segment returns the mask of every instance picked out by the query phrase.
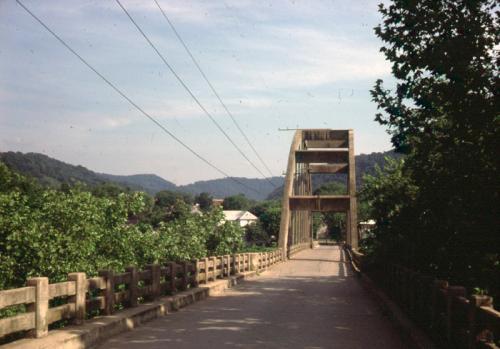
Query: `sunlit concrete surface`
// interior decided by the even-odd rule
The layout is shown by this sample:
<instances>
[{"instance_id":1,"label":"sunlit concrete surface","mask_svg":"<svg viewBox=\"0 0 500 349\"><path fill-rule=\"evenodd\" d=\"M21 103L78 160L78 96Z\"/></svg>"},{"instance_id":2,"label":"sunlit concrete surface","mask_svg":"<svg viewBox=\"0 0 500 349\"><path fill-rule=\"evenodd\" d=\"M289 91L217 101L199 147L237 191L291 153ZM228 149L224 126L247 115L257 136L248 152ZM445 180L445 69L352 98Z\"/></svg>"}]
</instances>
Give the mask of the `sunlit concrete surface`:
<instances>
[{"instance_id":1,"label":"sunlit concrete surface","mask_svg":"<svg viewBox=\"0 0 500 349\"><path fill-rule=\"evenodd\" d=\"M384 318L375 304L350 271L343 251L336 246L325 246L297 253L289 262L278 265L261 275L225 292L221 297L210 298L169 315L147 323L134 330L110 339L99 348L287 348L307 348L311 349L330 348L406 348L388 319Z\"/></svg>"}]
</instances>

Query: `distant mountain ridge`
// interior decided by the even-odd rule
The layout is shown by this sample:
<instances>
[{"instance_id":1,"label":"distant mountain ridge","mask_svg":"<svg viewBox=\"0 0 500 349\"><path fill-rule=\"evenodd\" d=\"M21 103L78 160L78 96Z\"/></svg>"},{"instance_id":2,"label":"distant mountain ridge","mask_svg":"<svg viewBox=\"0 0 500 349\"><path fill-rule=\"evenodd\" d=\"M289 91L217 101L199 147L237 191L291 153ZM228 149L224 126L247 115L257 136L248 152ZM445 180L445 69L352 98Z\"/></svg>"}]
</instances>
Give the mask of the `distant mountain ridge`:
<instances>
[{"instance_id":1,"label":"distant mountain ridge","mask_svg":"<svg viewBox=\"0 0 500 349\"><path fill-rule=\"evenodd\" d=\"M141 190L153 195L159 191L166 190L198 194L202 192L209 192L213 197L221 198L242 193L253 200L262 200L268 198L281 198L284 177L274 177L270 179L277 187L273 187L266 179L237 177L200 181L186 185L179 186L154 174L118 175L114 175L94 172L80 165L72 165L39 153L4 152L0 154L0 159L10 168L25 175L35 177L41 184L57 188L66 183L71 185L80 182L92 186L110 182L135 190ZM400 156L392 151L379 153L363 154L356 156L357 181L360 186L362 176L366 173L373 173L376 164L382 167L386 156L393 157ZM320 175L314 177L315 187L333 180L343 181L345 177L333 175ZM245 185L240 185L234 179Z\"/></svg>"},{"instance_id":2,"label":"distant mountain ridge","mask_svg":"<svg viewBox=\"0 0 500 349\"><path fill-rule=\"evenodd\" d=\"M72 185L80 182L92 186L110 182L135 190L141 190L153 195L159 191L166 190L184 192L195 194L206 191L215 197L220 198L241 193L254 200L263 200L274 188L265 179L249 178L234 178L245 185L243 186L230 178L201 181L186 185L179 186L154 174L114 175L94 172L80 165L72 165L39 153L4 152L0 154L0 159L10 168L25 175L31 176L37 179L41 184L57 188L64 183ZM275 176L272 180L279 188L283 183L283 179Z\"/></svg>"}]
</instances>

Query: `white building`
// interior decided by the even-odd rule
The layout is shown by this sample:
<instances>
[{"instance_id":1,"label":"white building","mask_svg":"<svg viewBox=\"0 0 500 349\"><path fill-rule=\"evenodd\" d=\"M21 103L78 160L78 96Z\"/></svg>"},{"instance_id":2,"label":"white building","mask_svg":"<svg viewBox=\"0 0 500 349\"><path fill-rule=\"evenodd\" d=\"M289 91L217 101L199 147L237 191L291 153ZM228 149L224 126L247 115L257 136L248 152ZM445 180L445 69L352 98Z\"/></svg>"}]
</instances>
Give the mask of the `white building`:
<instances>
[{"instance_id":1,"label":"white building","mask_svg":"<svg viewBox=\"0 0 500 349\"><path fill-rule=\"evenodd\" d=\"M231 210L224 210L223 213L224 213L225 221L227 221L238 222L241 227L247 226L249 224L255 223L258 221L258 217L247 211Z\"/></svg>"}]
</instances>

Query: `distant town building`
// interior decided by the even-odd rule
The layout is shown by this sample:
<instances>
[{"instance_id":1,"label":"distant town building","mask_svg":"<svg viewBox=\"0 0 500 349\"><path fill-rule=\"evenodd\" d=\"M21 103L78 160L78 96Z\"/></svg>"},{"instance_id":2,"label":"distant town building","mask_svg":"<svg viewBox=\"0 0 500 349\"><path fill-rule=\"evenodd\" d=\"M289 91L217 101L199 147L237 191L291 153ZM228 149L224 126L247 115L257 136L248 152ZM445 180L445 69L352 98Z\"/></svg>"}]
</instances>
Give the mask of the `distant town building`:
<instances>
[{"instance_id":1,"label":"distant town building","mask_svg":"<svg viewBox=\"0 0 500 349\"><path fill-rule=\"evenodd\" d=\"M218 207L223 205L223 203L224 199L212 199L212 206L214 207Z\"/></svg>"},{"instance_id":2,"label":"distant town building","mask_svg":"<svg viewBox=\"0 0 500 349\"><path fill-rule=\"evenodd\" d=\"M359 237L360 239L364 239L369 232L374 228L376 224L375 220L371 220L371 219L366 221L360 222L358 224L358 231Z\"/></svg>"},{"instance_id":3,"label":"distant town building","mask_svg":"<svg viewBox=\"0 0 500 349\"><path fill-rule=\"evenodd\" d=\"M202 215L203 213L200 208L200 205L197 203L191 206L191 214L195 214Z\"/></svg>"},{"instance_id":4,"label":"distant town building","mask_svg":"<svg viewBox=\"0 0 500 349\"><path fill-rule=\"evenodd\" d=\"M224 210L223 213L224 213L225 221L237 222L242 227L255 223L258 221L258 217L247 211L231 210Z\"/></svg>"}]
</instances>

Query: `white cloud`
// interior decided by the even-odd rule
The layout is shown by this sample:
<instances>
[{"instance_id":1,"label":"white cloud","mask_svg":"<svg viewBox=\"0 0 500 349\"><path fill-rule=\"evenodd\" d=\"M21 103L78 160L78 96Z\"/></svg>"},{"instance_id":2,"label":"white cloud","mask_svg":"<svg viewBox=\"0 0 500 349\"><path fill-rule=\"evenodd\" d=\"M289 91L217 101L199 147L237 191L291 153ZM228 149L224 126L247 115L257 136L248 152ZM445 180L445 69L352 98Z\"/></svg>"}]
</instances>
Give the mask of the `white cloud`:
<instances>
[{"instance_id":1,"label":"white cloud","mask_svg":"<svg viewBox=\"0 0 500 349\"><path fill-rule=\"evenodd\" d=\"M310 88L342 81L351 81L373 79L390 74L390 66L378 51L378 47L370 43L357 42L341 37L335 37L324 31L302 27L286 27L268 26L264 31L264 39L245 43L246 47L253 51L257 55L268 56L270 62L283 60L285 64L274 64L270 66L266 63L257 66L252 62L246 63L246 69L236 69L232 73L251 83L246 87L252 89L262 85L262 80L270 87L279 89L288 88Z\"/></svg>"}]
</instances>

